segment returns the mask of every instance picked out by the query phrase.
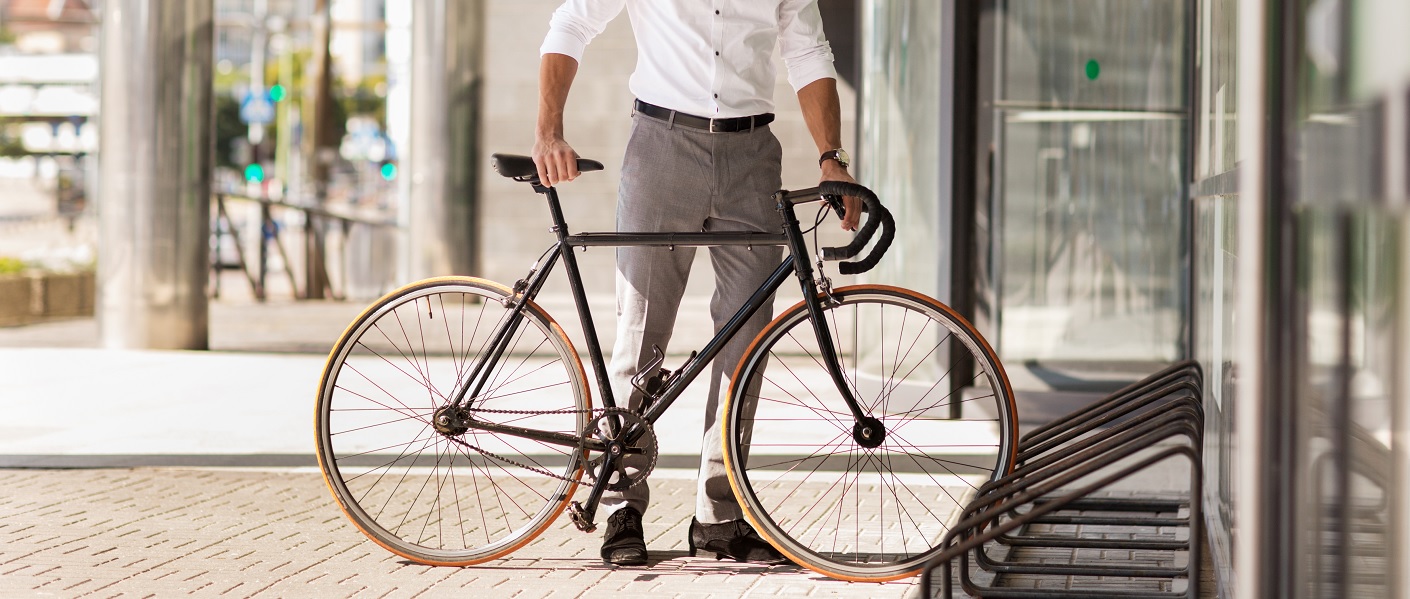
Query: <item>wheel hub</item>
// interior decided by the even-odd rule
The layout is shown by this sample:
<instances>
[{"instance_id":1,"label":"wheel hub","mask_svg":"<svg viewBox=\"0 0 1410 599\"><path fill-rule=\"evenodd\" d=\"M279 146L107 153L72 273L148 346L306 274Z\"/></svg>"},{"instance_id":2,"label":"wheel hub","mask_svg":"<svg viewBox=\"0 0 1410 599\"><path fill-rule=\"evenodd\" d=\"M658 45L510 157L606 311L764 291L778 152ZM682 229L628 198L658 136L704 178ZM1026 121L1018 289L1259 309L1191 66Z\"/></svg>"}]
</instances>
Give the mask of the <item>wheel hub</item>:
<instances>
[{"instance_id":1,"label":"wheel hub","mask_svg":"<svg viewBox=\"0 0 1410 599\"><path fill-rule=\"evenodd\" d=\"M860 419L854 424L853 435L855 441L864 448L875 448L880 446L886 437L886 430L884 425L879 419L868 416Z\"/></svg>"},{"instance_id":2,"label":"wheel hub","mask_svg":"<svg viewBox=\"0 0 1410 599\"><path fill-rule=\"evenodd\" d=\"M438 409L433 413L432 426L440 433L447 436L461 436L469 429L470 414L464 407L449 405Z\"/></svg>"}]
</instances>

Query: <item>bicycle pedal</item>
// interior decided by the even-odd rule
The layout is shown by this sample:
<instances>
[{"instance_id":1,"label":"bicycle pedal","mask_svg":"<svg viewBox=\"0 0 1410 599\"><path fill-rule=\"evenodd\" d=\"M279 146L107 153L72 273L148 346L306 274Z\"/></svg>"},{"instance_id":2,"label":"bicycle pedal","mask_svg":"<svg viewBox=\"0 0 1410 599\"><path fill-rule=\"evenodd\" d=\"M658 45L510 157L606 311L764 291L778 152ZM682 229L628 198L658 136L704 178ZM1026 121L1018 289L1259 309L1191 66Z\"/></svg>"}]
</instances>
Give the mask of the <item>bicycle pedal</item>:
<instances>
[{"instance_id":1,"label":"bicycle pedal","mask_svg":"<svg viewBox=\"0 0 1410 599\"><path fill-rule=\"evenodd\" d=\"M568 508L570 519L578 530L587 533L591 533L595 531L597 527L583 508L580 502L572 501Z\"/></svg>"}]
</instances>

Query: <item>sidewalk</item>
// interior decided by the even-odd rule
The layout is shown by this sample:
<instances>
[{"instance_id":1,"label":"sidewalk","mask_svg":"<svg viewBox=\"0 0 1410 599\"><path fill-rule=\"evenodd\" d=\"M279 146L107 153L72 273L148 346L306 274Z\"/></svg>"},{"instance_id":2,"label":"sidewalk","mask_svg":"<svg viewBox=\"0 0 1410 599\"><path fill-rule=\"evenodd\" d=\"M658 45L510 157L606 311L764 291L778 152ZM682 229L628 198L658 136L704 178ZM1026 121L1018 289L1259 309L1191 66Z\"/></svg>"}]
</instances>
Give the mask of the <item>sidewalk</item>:
<instances>
[{"instance_id":1,"label":"sidewalk","mask_svg":"<svg viewBox=\"0 0 1410 599\"><path fill-rule=\"evenodd\" d=\"M196 352L97 350L97 326L91 319L0 329L0 492L0 597L206 596L211 597L739 597L748 596L917 597L917 579L879 585L841 582L793 567L759 567L685 556L685 534L692 510L699 435L660 435L662 459L653 475L653 506L645 526L653 562L644 568L607 568L596 555L601 534L582 534L561 517L539 538L506 559L467 568L432 568L411 564L365 539L339 511L314 462L313 408L326 350L362 306L330 303L212 304L212 345L222 351ZM700 431L703 424L703 394L690 390L657 425L659 431ZM1126 491L1157 492L1179 487L1184 471L1151 472L1122 486ZM700 345L710 331L685 331L683 344Z\"/></svg>"},{"instance_id":2,"label":"sidewalk","mask_svg":"<svg viewBox=\"0 0 1410 599\"><path fill-rule=\"evenodd\" d=\"M596 553L601 534L582 534L562 517L539 539L505 559L470 568L430 568L411 564L364 539L338 510L313 461L312 408L324 358L318 355L217 352L149 352L71 349L0 349L7 414L0 431L0 477L0 596L91 596L354 597L462 597L476 592L506 597L641 596L714 597L797 595L829 597L903 597L914 590L913 580L880 585L837 582L794 567L765 568L685 556L685 534L693 509L698 436L665 434L646 531L654 562L645 568L612 569L602 565ZM701 430L704 396L688 393L660 424L662 430Z\"/></svg>"},{"instance_id":3,"label":"sidewalk","mask_svg":"<svg viewBox=\"0 0 1410 599\"><path fill-rule=\"evenodd\" d=\"M640 568L605 567L596 554L601 535L579 533L562 517L542 536L505 559L463 569L414 565L366 540L338 511L319 474L307 470L101 469L93 470L0 470L0 587L2 597L422 597L518 597L758 597L791 596L862 598L912 596L913 581L880 584L846 583L791 566L762 567L686 556L684 543L689 514L693 509L693 481L675 477L659 481L645 530L653 562Z\"/></svg>"}]
</instances>

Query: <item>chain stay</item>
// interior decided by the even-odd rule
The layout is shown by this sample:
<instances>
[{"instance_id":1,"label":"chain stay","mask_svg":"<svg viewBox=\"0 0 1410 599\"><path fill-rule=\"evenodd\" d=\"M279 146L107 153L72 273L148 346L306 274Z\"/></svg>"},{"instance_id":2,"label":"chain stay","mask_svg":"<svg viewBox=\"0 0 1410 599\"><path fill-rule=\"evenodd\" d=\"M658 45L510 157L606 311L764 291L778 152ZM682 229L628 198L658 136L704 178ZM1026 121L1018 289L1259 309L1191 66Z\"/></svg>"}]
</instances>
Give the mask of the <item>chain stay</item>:
<instances>
[{"instance_id":1,"label":"chain stay","mask_svg":"<svg viewBox=\"0 0 1410 599\"><path fill-rule=\"evenodd\" d=\"M449 441L485 456L550 478L567 482L578 482L578 478L561 476L536 467L530 466L515 460L478 447L456 437L446 437ZM582 413L589 414L598 413L599 417L607 412L608 408L592 409L533 410L476 409L475 412L520 415L578 414ZM579 459L585 461L586 448L581 443L578 448Z\"/></svg>"}]
</instances>

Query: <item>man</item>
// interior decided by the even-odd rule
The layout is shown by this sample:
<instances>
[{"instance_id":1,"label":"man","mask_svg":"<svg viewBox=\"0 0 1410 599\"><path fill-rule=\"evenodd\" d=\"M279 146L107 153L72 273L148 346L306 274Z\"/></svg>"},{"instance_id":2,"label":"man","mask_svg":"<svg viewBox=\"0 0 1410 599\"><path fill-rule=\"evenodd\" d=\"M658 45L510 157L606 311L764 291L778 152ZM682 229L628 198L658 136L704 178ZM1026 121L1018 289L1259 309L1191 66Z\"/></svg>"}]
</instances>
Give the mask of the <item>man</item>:
<instances>
[{"instance_id":1,"label":"man","mask_svg":"<svg viewBox=\"0 0 1410 599\"><path fill-rule=\"evenodd\" d=\"M824 37L816 0L567 0L555 13L541 51L540 100L534 157L542 183L551 186L577 178L576 153L564 138L562 111L586 45L626 6L638 44L638 63L628 85L636 98L631 134L624 157L617 212L619 231L777 231L781 223L770 196L781 187L781 147L771 130L775 75L771 52L778 46L820 156L821 179L853 182L840 138L840 112L831 49ZM667 348L695 248L635 248L618 248L617 300L618 334L609 369L615 396L637 409L642 398L629 381L653 356L653 346ZM750 342L771 318L772 306L762 309L716 358L710 380L696 512L690 528L690 546L742 561L777 563L787 561L748 525L729 485L722 460L720 390ZM709 249L718 285L710 305L717 331L782 260L782 248L713 247ZM624 492L604 494L601 504L608 517L601 558L611 565L640 565L648 561L641 522L650 496L645 482ZM846 198L842 228L853 231L861 214L856 198Z\"/></svg>"}]
</instances>

